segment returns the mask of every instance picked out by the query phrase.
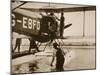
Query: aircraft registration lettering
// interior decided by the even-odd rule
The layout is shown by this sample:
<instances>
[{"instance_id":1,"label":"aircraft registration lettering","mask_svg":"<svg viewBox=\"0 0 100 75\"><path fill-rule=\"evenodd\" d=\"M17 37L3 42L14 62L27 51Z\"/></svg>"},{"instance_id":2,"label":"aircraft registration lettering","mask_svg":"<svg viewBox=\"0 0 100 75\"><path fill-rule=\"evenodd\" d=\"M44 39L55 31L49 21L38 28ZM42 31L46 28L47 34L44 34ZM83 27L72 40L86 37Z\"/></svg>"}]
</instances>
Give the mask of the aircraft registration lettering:
<instances>
[{"instance_id":1,"label":"aircraft registration lettering","mask_svg":"<svg viewBox=\"0 0 100 75\"><path fill-rule=\"evenodd\" d=\"M36 30L40 30L40 22L36 20L32 20L31 18L23 17L23 28L31 29Z\"/></svg>"},{"instance_id":2,"label":"aircraft registration lettering","mask_svg":"<svg viewBox=\"0 0 100 75\"><path fill-rule=\"evenodd\" d=\"M20 26L25 29L36 30L40 30L40 21L35 19L33 19L29 17L25 16L19 17L16 16L16 14L12 14L12 24L13 28L15 26L21 25ZM18 15L18 14L17 13L17 15ZM16 19L16 17L17 17L17 18ZM18 23L19 23L19 24L18 25Z\"/></svg>"},{"instance_id":3,"label":"aircraft registration lettering","mask_svg":"<svg viewBox=\"0 0 100 75\"><path fill-rule=\"evenodd\" d=\"M27 18L25 17L23 17L23 21L22 25L23 23L23 28L27 28L26 22L27 24L26 20L27 22Z\"/></svg>"}]
</instances>

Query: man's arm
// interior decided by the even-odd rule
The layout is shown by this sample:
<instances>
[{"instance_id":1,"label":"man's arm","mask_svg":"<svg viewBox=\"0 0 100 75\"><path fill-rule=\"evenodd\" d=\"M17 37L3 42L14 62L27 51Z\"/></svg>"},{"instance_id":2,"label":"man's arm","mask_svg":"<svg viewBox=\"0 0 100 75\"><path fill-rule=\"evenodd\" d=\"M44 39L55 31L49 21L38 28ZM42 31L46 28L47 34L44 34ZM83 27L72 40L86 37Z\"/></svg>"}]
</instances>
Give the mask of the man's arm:
<instances>
[{"instance_id":1,"label":"man's arm","mask_svg":"<svg viewBox=\"0 0 100 75\"><path fill-rule=\"evenodd\" d=\"M57 20L60 21L60 19L58 17L54 15Z\"/></svg>"},{"instance_id":2,"label":"man's arm","mask_svg":"<svg viewBox=\"0 0 100 75\"><path fill-rule=\"evenodd\" d=\"M55 54L53 54L53 57L51 62L51 66L53 66L53 63L55 58Z\"/></svg>"}]
</instances>

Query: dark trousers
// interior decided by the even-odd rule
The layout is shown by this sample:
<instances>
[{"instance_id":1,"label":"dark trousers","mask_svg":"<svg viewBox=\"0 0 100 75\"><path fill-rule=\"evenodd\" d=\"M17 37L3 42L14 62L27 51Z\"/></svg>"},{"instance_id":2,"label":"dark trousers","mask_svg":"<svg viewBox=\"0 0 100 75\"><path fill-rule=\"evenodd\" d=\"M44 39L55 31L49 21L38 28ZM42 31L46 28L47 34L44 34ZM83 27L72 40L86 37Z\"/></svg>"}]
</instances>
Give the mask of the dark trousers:
<instances>
[{"instance_id":1,"label":"dark trousers","mask_svg":"<svg viewBox=\"0 0 100 75\"><path fill-rule=\"evenodd\" d=\"M64 27L63 25L61 26L60 27L60 36L63 37L63 33Z\"/></svg>"},{"instance_id":2,"label":"dark trousers","mask_svg":"<svg viewBox=\"0 0 100 75\"><path fill-rule=\"evenodd\" d=\"M33 47L35 46L31 46L29 48L29 52L31 52L31 49L35 49L34 48L38 51L36 52L39 52L39 50L37 46Z\"/></svg>"},{"instance_id":3,"label":"dark trousers","mask_svg":"<svg viewBox=\"0 0 100 75\"><path fill-rule=\"evenodd\" d=\"M20 48L21 42L21 38L17 38L16 40L16 44L14 49L13 52L15 51L18 46L18 51L20 54Z\"/></svg>"},{"instance_id":4,"label":"dark trousers","mask_svg":"<svg viewBox=\"0 0 100 75\"><path fill-rule=\"evenodd\" d=\"M20 54L20 43L16 43L15 47L13 51L14 53L16 49L18 46L18 51Z\"/></svg>"},{"instance_id":5,"label":"dark trousers","mask_svg":"<svg viewBox=\"0 0 100 75\"><path fill-rule=\"evenodd\" d=\"M30 40L30 44L29 51L30 53L32 48L33 50L34 48L38 51L36 52L39 52L39 50L36 43L34 42L36 41Z\"/></svg>"},{"instance_id":6,"label":"dark trousers","mask_svg":"<svg viewBox=\"0 0 100 75\"><path fill-rule=\"evenodd\" d=\"M57 61L56 64L56 71L64 71L64 68L63 67L65 59L60 60L62 61Z\"/></svg>"}]
</instances>

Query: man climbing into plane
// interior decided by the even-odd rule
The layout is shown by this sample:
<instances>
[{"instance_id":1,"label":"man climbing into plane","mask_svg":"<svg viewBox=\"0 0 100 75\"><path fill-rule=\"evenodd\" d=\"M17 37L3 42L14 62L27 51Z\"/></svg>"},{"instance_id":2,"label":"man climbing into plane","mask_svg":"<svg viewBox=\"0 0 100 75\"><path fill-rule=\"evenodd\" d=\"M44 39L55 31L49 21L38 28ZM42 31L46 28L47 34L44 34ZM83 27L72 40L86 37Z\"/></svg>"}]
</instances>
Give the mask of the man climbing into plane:
<instances>
[{"instance_id":1,"label":"man climbing into plane","mask_svg":"<svg viewBox=\"0 0 100 75\"><path fill-rule=\"evenodd\" d=\"M63 38L64 25L65 17L64 19L64 14L65 13L61 12L60 25L60 37Z\"/></svg>"}]
</instances>

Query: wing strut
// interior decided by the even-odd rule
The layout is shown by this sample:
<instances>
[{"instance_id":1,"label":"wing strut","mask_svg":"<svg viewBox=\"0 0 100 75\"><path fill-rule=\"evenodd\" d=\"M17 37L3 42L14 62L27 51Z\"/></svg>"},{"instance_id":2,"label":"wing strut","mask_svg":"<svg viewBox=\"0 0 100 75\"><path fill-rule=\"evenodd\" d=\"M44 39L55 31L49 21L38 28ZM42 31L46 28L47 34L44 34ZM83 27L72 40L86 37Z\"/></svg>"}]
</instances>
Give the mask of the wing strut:
<instances>
[{"instance_id":1,"label":"wing strut","mask_svg":"<svg viewBox=\"0 0 100 75\"><path fill-rule=\"evenodd\" d=\"M27 3L28 2L23 2L23 3L11 10L13 11L18 8Z\"/></svg>"}]
</instances>

